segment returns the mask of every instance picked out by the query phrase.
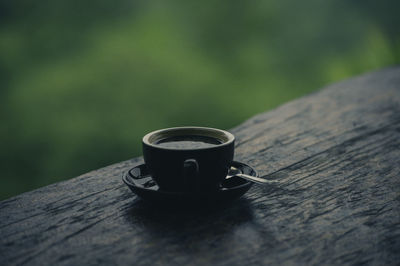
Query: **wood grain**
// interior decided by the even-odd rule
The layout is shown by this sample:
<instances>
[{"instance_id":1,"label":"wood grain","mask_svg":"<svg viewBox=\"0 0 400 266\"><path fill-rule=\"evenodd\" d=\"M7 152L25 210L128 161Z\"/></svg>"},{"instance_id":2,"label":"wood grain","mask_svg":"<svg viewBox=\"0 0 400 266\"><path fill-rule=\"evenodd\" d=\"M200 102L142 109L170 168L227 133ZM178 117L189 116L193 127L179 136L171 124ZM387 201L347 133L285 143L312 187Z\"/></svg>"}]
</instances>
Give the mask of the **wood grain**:
<instances>
[{"instance_id":1,"label":"wood grain","mask_svg":"<svg viewBox=\"0 0 400 266\"><path fill-rule=\"evenodd\" d=\"M237 138L235 159L252 165L265 177L279 181L279 185L255 186L241 199L229 205L197 210L179 210L155 208L137 199L121 181L122 173L143 160L137 158L103 168L64 182L58 183L11 198L0 203L0 265L125 265L242 265L255 264L350 265L359 264L382 265L399 265L400 258L400 67L395 67L371 73L332 85L310 95L291 102L269 112L258 115L231 130Z\"/></svg>"}]
</instances>

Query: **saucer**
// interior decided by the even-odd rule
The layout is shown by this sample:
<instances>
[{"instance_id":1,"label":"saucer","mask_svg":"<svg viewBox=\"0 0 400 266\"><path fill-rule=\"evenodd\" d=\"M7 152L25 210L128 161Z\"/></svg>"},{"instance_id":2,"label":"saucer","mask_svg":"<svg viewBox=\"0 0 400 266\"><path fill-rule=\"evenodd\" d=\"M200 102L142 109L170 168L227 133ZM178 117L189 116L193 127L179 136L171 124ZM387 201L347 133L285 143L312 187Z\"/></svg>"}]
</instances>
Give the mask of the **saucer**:
<instances>
[{"instance_id":1,"label":"saucer","mask_svg":"<svg viewBox=\"0 0 400 266\"><path fill-rule=\"evenodd\" d=\"M249 190L253 183L236 176L233 176L222 181L219 189L215 191L202 194L195 194L189 191L187 192L170 192L161 190L149 173L145 164L140 164L126 172L123 176L123 181L131 190L134 193L143 199L150 202L157 203L169 203L173 202L178 204L185 203L218 203L231 201L240 197ZM235 172L239 171L241 173L253 176L258 176L256 170L244 163L233 161L231 166L235 168Z\"/></svg>"}]
</instances>

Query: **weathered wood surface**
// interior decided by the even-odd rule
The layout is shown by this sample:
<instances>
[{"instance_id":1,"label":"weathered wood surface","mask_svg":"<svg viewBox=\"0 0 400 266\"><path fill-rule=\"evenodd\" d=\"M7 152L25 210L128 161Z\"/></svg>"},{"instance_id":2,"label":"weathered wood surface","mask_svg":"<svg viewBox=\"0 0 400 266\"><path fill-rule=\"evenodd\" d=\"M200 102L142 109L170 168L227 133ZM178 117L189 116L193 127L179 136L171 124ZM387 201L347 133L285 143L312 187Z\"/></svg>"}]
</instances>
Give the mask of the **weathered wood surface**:
<instances>
[{"instance_id":1,"label":"weathered wood surface","mask_svg":"<svg viewBox=\"0 0 400 266\"><path fill-rule=\"evenodd\" d=\"M352 264L395 265L400 263L400 68L396 67L368 74L339 83L255 117L231 131L237 136L236 159L255 166L263 176L280 181L280 185L263 187L255 186L241 199L228 206L211 210L191 211L175 211L152 208L137 199L121 181L121 174L142 159L134 159L91 172L65 182L58 183L2 201L0 205L0 265L90 265L98 264L165 265L232 265L265 264L348 265Z\"/></svg>"}]
</instances>

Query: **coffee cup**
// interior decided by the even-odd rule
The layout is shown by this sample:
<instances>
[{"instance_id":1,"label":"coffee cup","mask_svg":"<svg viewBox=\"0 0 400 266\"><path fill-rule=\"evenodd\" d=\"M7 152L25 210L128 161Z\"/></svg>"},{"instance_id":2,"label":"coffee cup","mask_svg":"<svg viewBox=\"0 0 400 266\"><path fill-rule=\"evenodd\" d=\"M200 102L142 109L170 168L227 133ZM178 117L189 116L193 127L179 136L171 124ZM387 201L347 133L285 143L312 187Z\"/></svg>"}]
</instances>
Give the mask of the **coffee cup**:
<instances>
[{"instance_id":1,"label":"coffee cup","mask_svg":"<svg viewBox=\"0 0 400 266\"><path fill-rule=\"evenodd\" d=\"M154 131L144 136L142 142L144 160L150 174L161 190L175 192L200 192L218 190L221 183L226 177L232 163L234 154L234 143L235 139L234 135L226 131L214 128L198 127L175 127Z\"/></svg>"}]
</instances>

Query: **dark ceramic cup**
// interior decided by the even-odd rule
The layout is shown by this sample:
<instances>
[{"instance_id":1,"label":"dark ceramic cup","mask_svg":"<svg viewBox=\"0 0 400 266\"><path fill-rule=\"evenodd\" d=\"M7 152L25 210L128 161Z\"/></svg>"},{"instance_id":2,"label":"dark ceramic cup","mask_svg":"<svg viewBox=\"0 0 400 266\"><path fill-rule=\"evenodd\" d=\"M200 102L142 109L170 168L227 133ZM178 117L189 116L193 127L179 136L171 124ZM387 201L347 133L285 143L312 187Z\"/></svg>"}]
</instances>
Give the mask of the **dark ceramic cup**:
<instances>
[{"instance_id":1,"label":"dark ceramic cup","mask_svg":"<svg viewBox=\"0 0 400 266\"><path fill-rule=\"evenodd\" d=\"M152 132L144 136L142 141L144 160L149 172L160 188L165 191L178 192L201 192L213 190L217 190L222 180L225 179L232 162L234 154L234 143L235 139L233 134L223 130L211 128L199 127L178 127L164 129Z\"/></svg>"}]
</instances>

